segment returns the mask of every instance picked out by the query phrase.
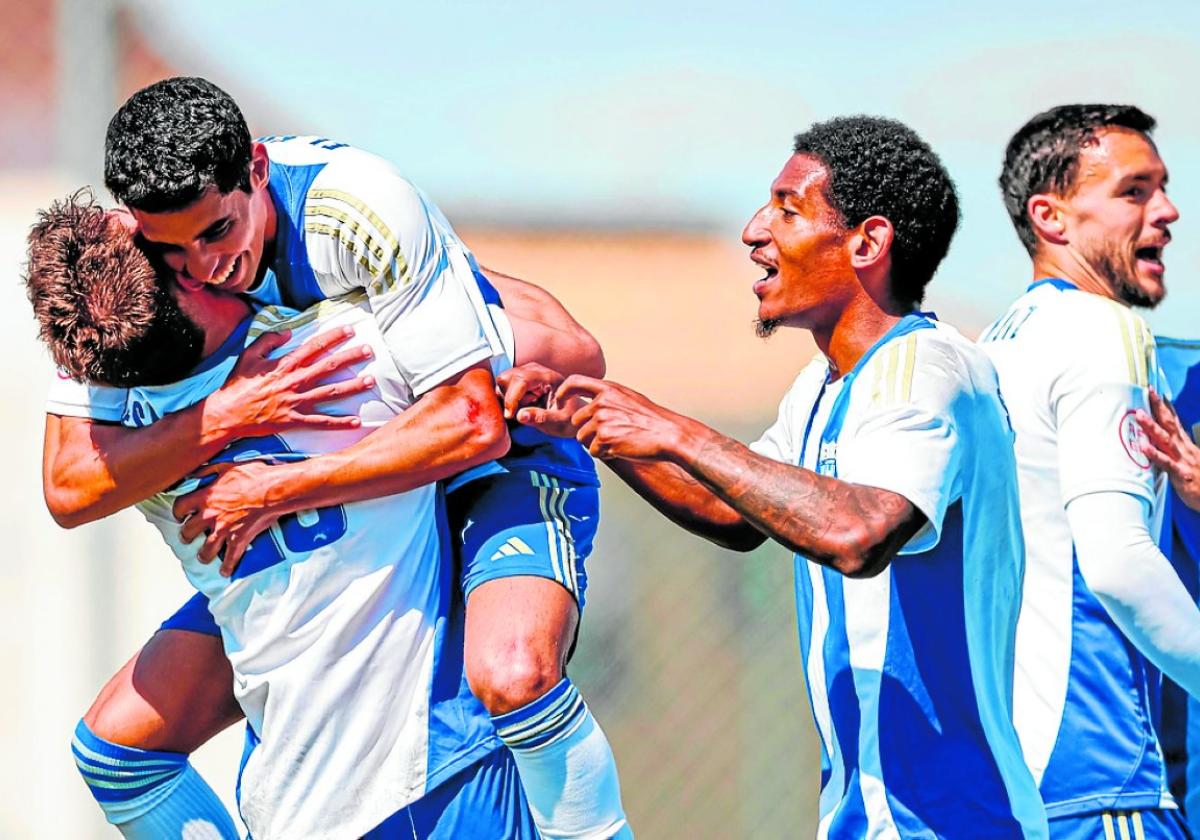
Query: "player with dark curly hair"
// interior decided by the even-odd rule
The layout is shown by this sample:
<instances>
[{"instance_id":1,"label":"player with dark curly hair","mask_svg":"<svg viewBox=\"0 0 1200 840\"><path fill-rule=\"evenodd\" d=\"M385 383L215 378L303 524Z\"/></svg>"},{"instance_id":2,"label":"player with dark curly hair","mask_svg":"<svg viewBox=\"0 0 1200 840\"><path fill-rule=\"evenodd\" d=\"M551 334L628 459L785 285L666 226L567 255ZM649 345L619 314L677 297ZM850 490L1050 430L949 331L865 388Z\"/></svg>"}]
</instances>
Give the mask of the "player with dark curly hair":
<instances>
[{"instance_id":1,"label":"player with dark curly hair","mask_svg":"<svg viewBox=\"0 0 1200 840\"><path fill-rule=\"evenodd\" d=\"M644 498L679 525L720 545L745 551L771 538L796 553L796 593L804 666L824 754L819 818L823 837L1044 838L1046 818L1011 723L1012 660L1023 560L1012 437L992 365L975 345L915 307L948 247L959 218L954 186L933 150L910 129L894 120L852 117L829 120L805 132L741 237L764 274L754 285L760 323L809 329L821 353L800 373L781 405L777 423L748 447L613 382L571 376L559 384L550 408L522 408L518 419L557 433L574 435Z\"/></svg>"}]
</instances>

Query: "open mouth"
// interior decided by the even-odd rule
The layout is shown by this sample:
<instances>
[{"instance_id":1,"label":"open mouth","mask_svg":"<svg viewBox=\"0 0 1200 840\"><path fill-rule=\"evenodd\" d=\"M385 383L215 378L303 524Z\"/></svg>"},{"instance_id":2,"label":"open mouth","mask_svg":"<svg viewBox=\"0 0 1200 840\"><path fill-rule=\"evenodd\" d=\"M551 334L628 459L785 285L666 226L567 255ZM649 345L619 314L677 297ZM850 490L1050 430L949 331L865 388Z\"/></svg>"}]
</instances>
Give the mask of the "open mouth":
<instances>
[{"instance_id":1,"label":"open mouth","mask_svg":"<svg viewBox=\"0 0 1200 840\"><path fill-rule=\"evenodd\" d=\"M227 283L231 277L233 277L240 263L240 255L232 260L226 270L218 277L216 277L210 282L214 285L220 287Z\"/></svg>"},{"instance_id":2,"label":"open mouth","mask_svg":"<svg viewBox=\"0 0 1200 840\"><path fill-rule=\"evenodd\" d=\"M1148 246L1139 248L1135 252L1135 259L1141 264L1157 272L1162 272L1164 268L1163 257L1163 246Z\"/></svg>"}]
</instances>

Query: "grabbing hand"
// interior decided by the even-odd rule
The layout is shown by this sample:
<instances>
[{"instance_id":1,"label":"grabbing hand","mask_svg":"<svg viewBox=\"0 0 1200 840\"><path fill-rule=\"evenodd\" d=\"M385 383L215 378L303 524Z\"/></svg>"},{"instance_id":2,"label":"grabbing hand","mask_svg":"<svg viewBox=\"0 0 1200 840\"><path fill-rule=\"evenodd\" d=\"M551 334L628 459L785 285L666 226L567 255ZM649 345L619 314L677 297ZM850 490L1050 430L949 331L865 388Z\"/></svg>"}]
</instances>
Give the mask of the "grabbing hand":
<instances>
[{"instance_id":1,"label":"grabbing hand","mask_svg":"<svg viewBox=\"0 0 1200 840\"><path fill-rule=\"evenodd\" d=\"M177 499L173 507L173 515L183 523L179 537L188 544L203 534L207 534L198 554L199 562L208 563L221 555L220 574L227 577L232 575L253 539L276 523L286 511L271 512L267 495L270 471L277 468L260 462L251 461L238 464L227 462L209 465L195 474L200 477L216 475L213 481Z\"/></svg>"},{"instance_id":2,"label":"grabbing hand","mask_svg":"<svg viewBox=\"0 0 1200 840\"><path fill-rule=\"evenodd\" d=\"M564 378L560 373L535 362L531 362L506 370L497 376L496 380L502 403L505 418L512 419L516 417L519 408L526 406L546 406L547 400L562 382Z\"/></svg>"},{"instance_id":3,"label":"grabbing hand","mask_svg":"<svg viewBox=\"0 0 1200 840\"><path fill-rule=\"evenodd\" d=\"M373 352L366 345L330 352L355 334L351 328L345 327L319 334L277 360L268 356L290 338L289 331L267 332L245 349L225 385L207 398L206 412L214 412L223 428L232 438L262 436L297 427L316 429L342 429L358 427L362 421L356 416L330 416L315 410L316 404L336 399L372 388L373 377L359 376L328 384L318 384L347 366L370 359Z\"/></svg>"},{"instance_id":4,"label":"grabbing hand","mask_svg":"<svg viewBox=\"0 0 1200 840\"><path fill-rule=\"evenodd\" d=\"M1172 405L1158 394L1152 390L1148 393L1152 415L1139 410L1134 417L1147 437L1142 443L1142 450L1152 463L1167 472L1176 491L1187 506L1200 511L1200 448L1182 424Z\"/></svg>"}]
</instances>

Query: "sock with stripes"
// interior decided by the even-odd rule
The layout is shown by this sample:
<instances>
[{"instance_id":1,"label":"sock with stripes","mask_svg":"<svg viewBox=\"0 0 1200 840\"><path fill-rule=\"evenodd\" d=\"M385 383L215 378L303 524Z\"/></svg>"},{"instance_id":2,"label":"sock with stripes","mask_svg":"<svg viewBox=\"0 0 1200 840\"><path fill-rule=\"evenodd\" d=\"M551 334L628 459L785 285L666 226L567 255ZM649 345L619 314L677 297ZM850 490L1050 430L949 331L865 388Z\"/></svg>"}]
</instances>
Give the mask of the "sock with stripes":
<instances>
[{"instance_id":1,"label":"sock with stripes","mask_svg":"<svg viewBox=\"0 0 1200 840\"><path fill-rule=\"evenodd\" d=\"M231 817L217 796L192 767L184 753L142 750L112 743L100 738L81 720L76 728L72 749L78 769L109 822L117 827L123 836L135 840L238 840L239 835Z\"/></svg>"},{"instance_id":2,"label":"sock with stripes","mask_svg":"<svg viewBox=\"0 0 1200 840\"><path fill-rule=\"evenodd\" d=\"M597 840L609 838L633 838L621 803L618 776L613 754L606 737L578 691L568 679L564 679L543 696L521 708L492 718L500 738L512 751L537 830L546 839Z\"/></svg>"}]
</instances>

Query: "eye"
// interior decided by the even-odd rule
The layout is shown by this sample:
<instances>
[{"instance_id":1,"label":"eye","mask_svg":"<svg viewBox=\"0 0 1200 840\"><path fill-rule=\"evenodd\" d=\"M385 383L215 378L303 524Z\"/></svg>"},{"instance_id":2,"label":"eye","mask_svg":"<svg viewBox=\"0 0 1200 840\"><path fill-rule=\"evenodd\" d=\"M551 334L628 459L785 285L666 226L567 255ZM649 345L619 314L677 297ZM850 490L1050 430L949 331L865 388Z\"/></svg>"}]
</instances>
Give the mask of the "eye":
<instances>
[{"instance_id":1,"label":"eye","mask_svg":"<svg viewBox=\"0 0 1200 840\"><path fill-rule=\"evenodd\" d=\"M1135 185L1127 189L1124 194L1126 197L1141 198L1145 196L1145 190L1140 186Z\"/></svg>"},{"instance_id":2,"label":"eye","mask_svg":"<svg viewBox=\"0 0 1200 840\"><path fill-rule=\"evenodd\" d=\"M785 207L781 207L780 209L782 216L786 219L788 219L796 217L799 214Z\"/></svg>"},{"instance_id":3,"label":"eye","mask_svg":"<svg viewBox=\"0 0 1200 840\"><path fill-rule=\"evenodd\" d=\"M232 226L232 222L226 221L211 229L204 234L204 239L209 242L214 242L219 240L229 233Z\"/></svg>"}]
</instances>

